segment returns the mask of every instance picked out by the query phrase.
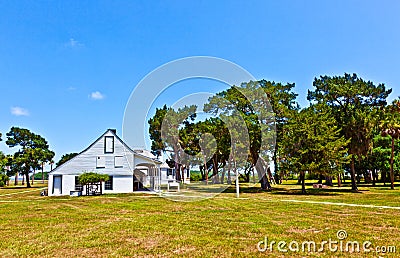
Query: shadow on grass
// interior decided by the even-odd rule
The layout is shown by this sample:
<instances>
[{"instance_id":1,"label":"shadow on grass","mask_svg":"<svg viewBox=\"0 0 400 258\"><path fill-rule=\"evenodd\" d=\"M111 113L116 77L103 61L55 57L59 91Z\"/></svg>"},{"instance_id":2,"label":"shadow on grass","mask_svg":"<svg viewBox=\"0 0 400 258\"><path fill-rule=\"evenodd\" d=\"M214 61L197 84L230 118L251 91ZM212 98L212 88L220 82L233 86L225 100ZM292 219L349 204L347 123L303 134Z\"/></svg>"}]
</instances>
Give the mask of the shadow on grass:
<instances>
[{"instance_id":1,"label":"shadow on grass","mask_svg":"<svg viewBox=\"0 0 400 258\"><path fill-rule=\"evenodd\" d=\"M258 193L270 193L274 195L299 195L322 196L336 196L341 195L347 193L355 193L362 194L363 192L367 192L370 190L361 190L357 192L350 190L352 189L338 188L328 188L324 189L318 188L319 189L310 188L306 189L306 193L304 195L301 190L301 186L297 189L290 189L282 187L278 187L274 186L271 191L262 190L258 187L252 187L240 188L240 192L243 193L257 194ZM228 187L223 193L235 193L236 191L235 187Z\"/></svg>"},{"instance_id":2,"label":"shadow on grass","mask_svg":"<svg viewBox=\"0 0 400 258\"><path fill-rule=\"evenodd\" d=\"M42 185L38 186L34 185L29 188L25 186L10 186L0 187L1 190L31 190L40 189L45 187L47 187Z\"/></svg>"},{"instance_id":3,"label":"shadow on grass","mask_svg":"<svg viewBox=\"0 0 400 258\"><path fill-rule=\"evenodd\" d=\"M241 187L240 189L240 193L250 193L254 194L259 193L272 192L270 191L264 190L259 187ZM229 187L222 192L224 193L236 193L236 190L234 186L231 186Z\"/></svg>"},{"instance_id":4,"label":"shadow on grass","mask_svg":"<svg viewBox=\"0 0 400 258\"><path fill-rule=\"evenodd\" d=\"M371 185L373 184L368 184L364 183L366 184L356 184L360 187L365 187L369 188L367 187L380 188L385 188L383 189L379 189L382 190L391 190L391 188L389 187L391 187L390 183L386 183L386 185L383 185L383 183L379 183L374 186ZM395 189L400 187L400 184L396 183L394 185Z\"/></svg>"},{"instance_id":5,"label":"shadow on grass","mask_svg":"<svg viewBox=\"0 0 400 258\"><path fill-rule=\"evenodd\" d=\"M342 194L346 192L351 192L351 190L343 189L306 189L306 193L304 195L299 187L299 189L274 188L273 188L271 192L271 194L278 195L300 195L321 196L337 196Z\"/></svg>"},{"instance_id":6,"label":"shadow on grass","mask_svg":"<svg viewBox=\"0 0 400 258\"><path fill-rule=\"evenodd\" d=\"M371 183L367 183L363 182L361 183L357 183L358 188L359 187L372 188L389 188L390 190L390 182L386 182L386 186L385 184L384 186L382 182L377 182L375 186L372 185L372 181ZM343 181L341 187L351 187L351 182L346 181L344 184ZM314 182L306 182L305 185L307 186L311 186L315 184L320 184L316 181ZM298 184L292 184L284 182L283 181L282 185L286 185L291 186L296 185ZM399 182L395 182L394 185L395 189L397 187L400 187L400 183ZM337 187L337 184L334 185Z\"/></svg>"}]
</instances>

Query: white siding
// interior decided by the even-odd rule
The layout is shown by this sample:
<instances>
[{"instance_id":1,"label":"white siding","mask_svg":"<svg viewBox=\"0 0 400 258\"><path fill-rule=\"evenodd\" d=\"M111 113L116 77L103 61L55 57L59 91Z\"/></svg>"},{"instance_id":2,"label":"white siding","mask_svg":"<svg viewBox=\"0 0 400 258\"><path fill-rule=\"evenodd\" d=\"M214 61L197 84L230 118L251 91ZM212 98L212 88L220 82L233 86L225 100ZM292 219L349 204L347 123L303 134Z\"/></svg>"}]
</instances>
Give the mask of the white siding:
<instances>
[{"instance_id":1,"label":"white siding","mask_svg":"<svg viewBox=\"0 0 400 258\"><path fill-rule=\"evenodd\" d=\"M133 176L113 176L113 190L104 190L104 183L103 186L103 192L106 193L125 193L132 192L133 190Z\"/></svg>"},{"instance_id":2,"label":"white siding","mask_svg":"<svg viewBox=\"0 0 400 258\"><path fill-rule=\"evenodd\" d=\"M71 190L72 191L75 190L75 175L63 175L63 185L62 194L65 195L69 195Z\"/></svg>"}]
</instances>

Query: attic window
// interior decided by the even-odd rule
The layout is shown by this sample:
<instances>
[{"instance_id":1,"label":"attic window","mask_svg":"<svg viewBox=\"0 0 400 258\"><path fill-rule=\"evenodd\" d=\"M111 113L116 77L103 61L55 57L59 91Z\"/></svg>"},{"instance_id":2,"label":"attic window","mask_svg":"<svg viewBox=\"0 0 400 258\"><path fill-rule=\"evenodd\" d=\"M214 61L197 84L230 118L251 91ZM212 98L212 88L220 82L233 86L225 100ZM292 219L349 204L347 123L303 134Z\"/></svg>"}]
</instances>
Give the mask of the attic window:
<instances>
[{"instance_id":1,"label":"attic window","mask_svg":"<svg viewBox=\"0 0 400 258\"><path fill-rule=\"evenodd\" d=\"M123 163L124 161L123 156L115 156L114 160L115 166L115 168L121 168L123 167Z\"/></svg>"},{"instance_id":2,"label":"attic window","mask_svg":"<svg viewBox=\"0 0 400 258\"><path fill-rule=\"evenodd\" d=\"M114 153L114 137L112 136L106 136L105 139L104 152L107 153Z\"/></svg>"},{"instance_id":3,"label":"attic window","mask_svg":"<svg viewBox=\"0 0 400 258\"><path fill-rule=\"evenodd\" d=\"M105 158L106 157L99 156L97 157L96 158L96 168L105 168L106 163Z\"/></svg>"}]
</instances>

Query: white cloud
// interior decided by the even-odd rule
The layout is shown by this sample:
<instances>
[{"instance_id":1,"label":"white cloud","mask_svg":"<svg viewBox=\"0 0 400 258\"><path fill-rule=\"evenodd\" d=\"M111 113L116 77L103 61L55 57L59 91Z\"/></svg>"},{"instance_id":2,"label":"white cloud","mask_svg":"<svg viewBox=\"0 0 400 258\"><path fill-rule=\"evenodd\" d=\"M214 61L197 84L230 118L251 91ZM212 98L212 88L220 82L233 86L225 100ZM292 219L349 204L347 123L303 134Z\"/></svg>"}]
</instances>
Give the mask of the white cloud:
<instances>
[{"instance_id":1,"label":"white cloud","mask_svg":"<svg viewBox=\"0 0 400 258\"><path fill-rule=\"evenodd\" d=\"M74 91L78 88L72 87L68 87L67 90L70 91Z\"/></svg>"},{"instance_id":2,"label":"white cloud","mask_svg":"<svg viewBox=\"0 0 400 258\"><path fill-rule=\"evenodd\" d=\"M70 38L68 42L65 44L67 47L74 48L83 47L84 45L78 41L73 38Z\"/></svg>"},{"instance_id":3,"label":"white cloud","mask_svg":"<svg viewBox=\"0 0 400 258\"><path fill-rule=\"evenodd\" d=\"M11 110L11 114L12 114L16 116L29 116L29 112L28 110L21 107L12 107Z\"/></svg>"},{"instance_id":4,"label":"white cloud","mask_svg":"<svg viewBox=\"0 0 400 258\"><path fill-rule=\"evenodd\" d=\"M105 97L106 96L98 91L94 91L96 92L92 92L89 96L91 99L96 100L101 100L105 98Z\"/></svg>"}]
</instances>

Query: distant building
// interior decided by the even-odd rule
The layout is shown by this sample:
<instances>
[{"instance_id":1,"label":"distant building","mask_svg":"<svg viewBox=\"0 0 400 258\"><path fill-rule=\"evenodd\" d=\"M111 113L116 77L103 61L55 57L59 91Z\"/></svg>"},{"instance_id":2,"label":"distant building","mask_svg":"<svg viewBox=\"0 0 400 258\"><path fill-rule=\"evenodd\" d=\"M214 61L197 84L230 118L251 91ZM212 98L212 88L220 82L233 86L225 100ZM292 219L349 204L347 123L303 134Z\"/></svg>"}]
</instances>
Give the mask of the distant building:
<instances>
[{"instance_id":1,"label":"distant building","mask_svg":"<svg viewBox=\"0 0 400 258\"><path fill-rule=\"evenodd\" d=\"M78 192L84 194L89 190L80 184L78 180L79 175L85 172L93 172L109 175L109 180L99 185L93 187L98 189L90 189L96 192L107 193L127 193L139 190L147 189L152 190L160 190L161 185L175 180L175 171L160 161L150 152L146 150L133 150L129 147L116 135L116 130L109 129L86 149L70 160L51 171L49 175L48 192L49 196L69 195Z\"/></svg>"}]
</instances>

